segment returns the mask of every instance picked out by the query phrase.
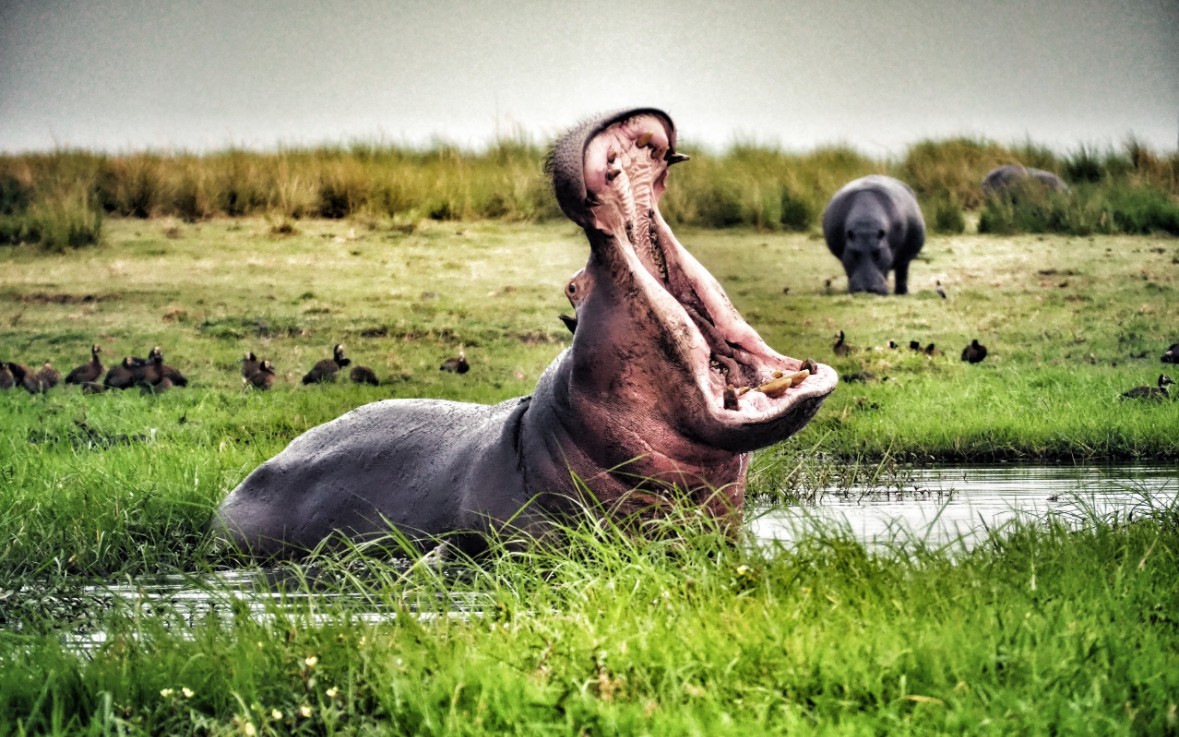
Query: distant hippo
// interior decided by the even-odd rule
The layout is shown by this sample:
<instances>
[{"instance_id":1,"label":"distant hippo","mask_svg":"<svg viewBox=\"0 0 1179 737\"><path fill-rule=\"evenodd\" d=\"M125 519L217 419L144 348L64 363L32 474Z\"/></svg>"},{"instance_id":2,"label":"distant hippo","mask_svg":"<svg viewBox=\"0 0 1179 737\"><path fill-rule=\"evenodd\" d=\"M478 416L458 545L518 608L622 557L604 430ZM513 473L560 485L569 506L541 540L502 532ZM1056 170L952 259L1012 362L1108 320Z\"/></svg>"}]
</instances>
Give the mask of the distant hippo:
<instances>
[{"instance_id":1,"label":"distant hippo","mask_svg":"<svg viewBox=\"0 0 1179 737\"><path fill-rule=\"evenodd\" d=\"M896 179L880 175L869 175L848 183L833 196L823 215L824 236L830 250L842 263L848 278L848 290L852 293L865 291L888 295L887 273L895 270L895 294L906 294L909 263L922 249L925 237L924 219L914 193L908 185Z\"/></svg>"},{"instance_id":2,"label":"distant hippo","mask_svg":"<svg viewBox=\"0 0 1179 737\"><path fill-rule=\"evenodd\" d=\"M1008 164L996 168L989 172L983 180L981 186L985 196L990 196L1003 194L1024 183L1035 182L1041 185L1049 191L1056 192L1068 191L1068 185L1056 175L1044 170Z\"/></svg>"}]
</instances>

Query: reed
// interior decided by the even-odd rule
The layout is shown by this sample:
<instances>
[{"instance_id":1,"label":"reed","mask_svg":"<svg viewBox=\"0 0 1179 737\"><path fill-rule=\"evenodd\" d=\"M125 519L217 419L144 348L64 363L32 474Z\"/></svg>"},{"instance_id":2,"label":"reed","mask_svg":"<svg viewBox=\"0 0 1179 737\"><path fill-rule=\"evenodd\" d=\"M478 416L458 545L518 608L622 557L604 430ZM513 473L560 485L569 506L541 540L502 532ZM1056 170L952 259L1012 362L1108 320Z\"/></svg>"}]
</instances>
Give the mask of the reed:
<instances>
[{"instance_id":1,"label":"reed","mask_svg":"<svg viewBox=\"0 0 1179 737\"><path fill-rule=\"evenodd\" d=\"M524 136L500 140L483 151L463 150L441 142L425 150L364 142L315 148L282 148L268 153L235 149L198 155L182 152L138 152L114 155L67 149L50 153L0 156L0 216L25 220L34 204L82 199L94 211L120 217L175 217L191 223L212 217L393 218L401 220L542 222L560 217L543 171L544 150ZM667 196L665 211L672 223L714 228L749 226L762 230L813 231L830 196L847 181L873 172L893 175L912 185L934 232L963 232L967 220L962 213L980 211L987 232L1137 233L1154 229L1172 232L1179 193L1179 156L1158 154L1132 138L1120 149L1083 146L1063 156L1030 141L1008 147L985 139L955 138L917 142L896 160L873 160L848 147L830 147L796 153L742 143L720 152L694 152L693 164L677 172L677 185ZM1018 163L1058 172L1074 185L1077 196L1050 203L1028 200L1023 208L1033 214L1007 213L985 204L979 184L989 169L1004 163Z\"/></svg>"}]
</instances>

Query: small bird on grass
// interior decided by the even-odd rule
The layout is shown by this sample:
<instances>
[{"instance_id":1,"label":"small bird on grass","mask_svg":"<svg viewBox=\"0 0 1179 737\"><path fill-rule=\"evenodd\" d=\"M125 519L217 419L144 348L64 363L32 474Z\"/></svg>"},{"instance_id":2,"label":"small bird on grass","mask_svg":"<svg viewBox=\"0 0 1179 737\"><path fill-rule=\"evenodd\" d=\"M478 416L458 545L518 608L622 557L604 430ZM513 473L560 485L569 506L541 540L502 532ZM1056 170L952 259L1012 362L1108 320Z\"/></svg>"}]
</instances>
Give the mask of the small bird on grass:
<instances>
[{"instance_id":1,"label":"small bird on grass","mask_svg":"<svg viewBox=\"0 0 1179 737\"><path fill-rule=\"evenodd\" d=\"M65 384L75 384L79 385L96 382L102 375L104 368L99 357L102 349L95 343L91 348L91 360L75 368L68 373L65 379Z\"/></svg>"},{"instance_id":2,"label":"small bird on grass","mask_svg":"<svg viewBox=\"0 0 1179 737\"><path fill-rule=\"evenodd\" d=\"M833 346L833 351L836 356L845 356L849 354L852 349L850 345L846 343L844 330L840 330L835 336L837 339Z\"/></svg>"},{"instance_id":3,"label":"small bird on grass","mask_svg":"<svg viewBox=\"0 0 1179 737\"><path fill-rule=\"evenodd\" d=\"M465 351L461 348L458 356L449 358L444 361L439 370L453 373L464 374L468 372L470 367L465 355Z\"/></svg>"},{"instance_id":4,"label":"small bird on grass","mask_svg":"<svg viewBox=\"0 0 1179 737\"><path fill-rule=\"evenodd\" d=\"M961 360L966 361L972 364L978 363L984 360L987 355L987 348L976 339L973 339L970 345L964 348L961 355Z\"/></svg>"},{"instance_id":5,"label":"small bird on grass","mask_svg":"<svg viewBox=\"0 0 1179 737\"><path fill-rule=\"evenodd\" d=\"M1160 374L1157 381L1157 387L1145 386L1141 386L1133 388L1125 392L1120 396L1124 399L1142 399L1159 401L1164 400L1169 398L1169 392L1167 386L1176 384L1169 376Z\"/></svg>"},{"instance_id":6,"label":"small bird on grass","mask_svg":"<svg viewBox=\"0 0 1179 737\"><path fill-rule=\"evenodd\" d=\"M1161 362L1174 364L1179 363L1179 343L1173 343L1164 353L1161 358Z\"/></svg>"},{"instance_id":7,"label":"small bird on grass","mask_svg":"<svg viewBox=\"0 0 1179 737\"><path fill-rule=\"evenodd\" d=\"M333 357L329 359L323 359L317 362L307 374L301 379L304 385L316 383L321 383L334 381L340 369L351 364L351 360L346 357L343 344L336 344L333 348Z\"/></svg>"},{"instance_id":8,"label":"small bird on grass","mask_svg":"<svg viewBox=\"0 0 1179 737\"><path fill-rule=\"evenodd\" d=\"M263 360L257 366L255 370L243 378L247 385L263 391L269 390L273 384L275 380L276 373L274 365L268 360Z\"/></svg>"},{"instance_id":9,"label":"small bird on grass","mask_svg":"<svg viewBox=\"0 0 1179 737\"><path fill-rule=\"evenodd\" d=\"M352 368L350 374L350 378L353 383L370 385L375 386L379 386L379 381L372 369L366 366L359 365Z\"/></svg>"},{"instance_id":10,"label":"small bird on grass","mask_svg":"<svg viewBox=\"0 0 1179 737\"><path fill-rule=\"evenodd\" d=\"M940 281L941 280L936 280L936 291L939 296L943 299L947 299L947 294Z\"/></svg>"}]
</instances>

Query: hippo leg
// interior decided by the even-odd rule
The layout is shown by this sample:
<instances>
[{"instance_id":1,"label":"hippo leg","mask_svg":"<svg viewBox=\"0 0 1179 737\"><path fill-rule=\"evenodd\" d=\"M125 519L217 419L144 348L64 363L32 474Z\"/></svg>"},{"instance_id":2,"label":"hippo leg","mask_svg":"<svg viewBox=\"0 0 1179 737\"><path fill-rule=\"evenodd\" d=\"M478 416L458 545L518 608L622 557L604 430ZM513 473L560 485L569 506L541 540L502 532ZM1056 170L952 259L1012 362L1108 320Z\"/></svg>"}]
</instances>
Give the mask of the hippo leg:
<instances>
[{"instance_id":1,"label":"hippo leg","mask_svg":"<svg viewBox=\"0 0 1179 737\"><path fill-rule=\"evenodd\" d=\"M896 262L894 269L895 277L895 294L900 295L904 295L908 294L908 288L907 284L909 265L908 261Z\"/></svg>"}]
</instances>

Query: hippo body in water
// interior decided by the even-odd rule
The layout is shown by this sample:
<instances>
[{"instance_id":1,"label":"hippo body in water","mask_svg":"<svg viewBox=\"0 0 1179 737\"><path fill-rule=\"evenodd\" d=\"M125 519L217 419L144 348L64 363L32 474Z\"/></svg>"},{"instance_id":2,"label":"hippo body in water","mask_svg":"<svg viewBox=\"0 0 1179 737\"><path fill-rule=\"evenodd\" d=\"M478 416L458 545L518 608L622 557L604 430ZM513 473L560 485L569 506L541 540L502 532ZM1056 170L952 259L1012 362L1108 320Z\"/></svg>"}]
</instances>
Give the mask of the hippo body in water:
<instances>
[{"instance_id":1,"label":"hippo body in water","mask_svg":"<svg viewBox=\"0 0 1179 737\"><path fill-rule=\"evenodd\" d=\"M983 180L981 186L985 196L996 196L1009 194L1018 188L1033 183L1053 192L1063 192L1069 189L1067 184L1055 174L1044 170L1009 164L1000 166L989 172Z\"/></svg>"},{"instance_id":2,"label":"hippo body in water","mask_svg":"<svg viewBox=\"0 0 1179 737\"><path fill-rule=\"evenodd\" d=\"M713 277L678 242L657 209L670 165L687 158L675 152L675 128L665 112L640 109L593 118L557 141L548 165L560 206L585 231L591 247L589 262L565 288L577 311L572 346L561 353L540 378L533 395L491 406L422 399L377 401L310 430L248 476L220 505L212 527L223 540L257 557L294 556L334 536L362 540L385 536L393 527L421 551L451 552L480 553L492 533L543 539L555 521L569 522L586 513L643 520L679 507L699 508L731 530L740 524L750 452L783 440L804 426L838 383L832 368L776 353L741 317Z\"/></svg>"},{"instance_id":3,"label":"hippo body in water","mask_svg":"<svg viewBox=\"0 0 1179 737\"><path fill-rule=\"evenodd\" d=\"M891 269L895 274L895 294L906 294L909 263L922 249L925 238L925 225L915 194L907 185L897 179L880 175L870 175L851 181L834 194L823 214L823 230L828 249L841 261L848 278L848 292L853 293L865 291L888 295L887 275Z\"/></svg>"}]
</instances>

